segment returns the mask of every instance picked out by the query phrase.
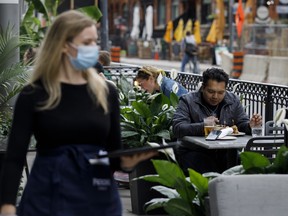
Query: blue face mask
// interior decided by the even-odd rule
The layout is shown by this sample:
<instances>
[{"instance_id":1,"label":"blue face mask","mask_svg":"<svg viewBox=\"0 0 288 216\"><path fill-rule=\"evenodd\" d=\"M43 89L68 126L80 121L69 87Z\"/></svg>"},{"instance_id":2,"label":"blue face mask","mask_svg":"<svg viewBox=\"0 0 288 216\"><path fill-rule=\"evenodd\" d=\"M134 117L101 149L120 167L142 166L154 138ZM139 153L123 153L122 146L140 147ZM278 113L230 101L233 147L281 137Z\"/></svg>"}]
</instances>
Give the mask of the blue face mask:
<instances>
[{"instance_id":1,"label":"blue face mask","mask_svg":"<svg viewBox=\"0 0 288 216\"><path fill-rule=\"evenodd\" d=\"M84 70L94 66L97 63L99 55L99 50L97 46L86 46L82 45L80 46L74 47L76 50L77 48L77 55L75 58L69 55L68 54L71 63L75 69L80 70Z\"/></svg>"}]
</instances>

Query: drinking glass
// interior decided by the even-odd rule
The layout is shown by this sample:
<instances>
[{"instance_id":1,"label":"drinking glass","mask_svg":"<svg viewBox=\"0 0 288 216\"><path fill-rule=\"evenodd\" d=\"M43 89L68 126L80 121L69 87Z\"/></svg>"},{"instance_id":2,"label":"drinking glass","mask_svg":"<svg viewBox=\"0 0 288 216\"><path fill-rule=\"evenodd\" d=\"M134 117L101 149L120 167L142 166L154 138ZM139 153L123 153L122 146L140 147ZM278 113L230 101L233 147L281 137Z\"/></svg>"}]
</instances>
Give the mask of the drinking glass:
<instances>
[{"instance_id":1,"label":"drinking glass","mask_svg":"<svg viewBox=\"0 0 288 216\"><path fill-rule=\"evenodd\" d=\"M256 137L263 136L263 130L262 126L260 127L252 127L251 129L252 137Z\"/></svg>"},{"instance_id":2,"label":"drinking glass","mask_svg":"<svg viewBox=\"0 0 288 216\"><path fill-rule=\"evenodd\" d=\"M210 132L214 129L215 125L215 123L214 116L209 116L211 117L204 118L204 132L206 138Z\"/></svg>"}]
</instances>

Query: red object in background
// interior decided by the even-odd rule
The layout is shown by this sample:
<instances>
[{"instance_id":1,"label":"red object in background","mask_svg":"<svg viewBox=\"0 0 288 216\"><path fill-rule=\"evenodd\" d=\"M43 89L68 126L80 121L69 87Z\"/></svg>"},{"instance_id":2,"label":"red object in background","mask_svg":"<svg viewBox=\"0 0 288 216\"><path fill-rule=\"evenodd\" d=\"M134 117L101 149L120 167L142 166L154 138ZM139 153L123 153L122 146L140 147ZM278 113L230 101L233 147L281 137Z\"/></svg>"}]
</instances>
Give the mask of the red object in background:
<instances>
[{"instance_id":1,"label":"red object in background","mask_svg":"<svg viewBox=\"0 0 288 216\"><path fill-rule=\"evenodd\" d=\"M239 38L241 36L244 22L244 16L245 18L242 2L242 0L239 0L238 6L235 16L235 21L237 30L237 34Z\"/></svg>"}]
</instances>

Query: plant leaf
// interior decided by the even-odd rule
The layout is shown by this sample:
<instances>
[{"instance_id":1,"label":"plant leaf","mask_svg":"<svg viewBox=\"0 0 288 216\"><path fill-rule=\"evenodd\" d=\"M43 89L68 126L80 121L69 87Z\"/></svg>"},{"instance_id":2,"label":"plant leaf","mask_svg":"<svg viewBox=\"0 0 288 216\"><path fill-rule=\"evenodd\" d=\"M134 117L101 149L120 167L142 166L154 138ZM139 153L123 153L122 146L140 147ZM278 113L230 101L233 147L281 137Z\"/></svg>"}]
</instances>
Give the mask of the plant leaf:
<instances>
[{"instance_id":1,"label":"plant leaf","mask_svg":"<svg viewBox=\"0 0 288 216\"><path fill-rule=\"evenodd\" d=\"M252 168L255 168L262 169L269 165L270 165L270 161L264 156L258 153L252 152L242 152L240 155L242 165L243 165L244 170L246 170L246 171Z\"/></svg>"},{"instance_id":2,"label":"plant leaf","mask_svg":"<svg viewBox=\"0 0 288 216\"><path fill-rule=\"evenodd\" d=\"M123 138L134 137L132 136L138 135L138 132L133 131L129 131L125 130L127 131L123 131L122 130L121 135Z\"/></svg>"},{"instance_id":3,"label":"plant leaf","mask_svg":"<svg viewBox=\"0 0 288 216\"><path fill-rule=\"evenodd\" d=\"M286 108L281 108L277 110L274 116L274 120L273 118L274 123L278 126L280 126L284 119L285 119L286 115Z\"/></svg>"},{"instance_id":4,"label":"plant leaf","mask_svg":"<svg viewBox=\"0 0 288 216\"><path fill-rule=\"evenodd\" d=\"M150 189L152 189L160 193L168 198L179 198L180 196L175 189L172 189L168 187L162 186L154 186Z\"/></svg>"},{"instance_id":5,"label":"plant leaf","mask_svg":"<svg viewBox=\"0 0 288 216\"><path fill-rule=\"evenodd\" d=\"M199 173L195 171L192 169L188 169L189 174L191 183L195 186L196 189L199 193L201 197L204 195L208 194L208 179L204 177Z\"/></svg>"},{"instance_id":6,"label":"plant leaf","mask_svg":"<svg viewBox=\"0 0 288 216\"><path fill-rule=\"evenodd\" d=\"M166 205L169 200L168 198L156 198L154 199L153 199L148 202L146 202L144 208L145 206L145 212L147 212L155 209L160 208Z\"/></svg>"},{"instance_id":7,"label":"plant leaf","mask_svg":"<svg viewBox=\"0 0 288 216\"><path fill-rule=\"evenodd\" d=\"M99 6L94 5L92 6L88 6L80 8L78 10L84 13L90 17L96 20L96 21L100 21L98 20L102 17L102 13L98 7Z\"/></svg>"},{"instance_id":8,"label":"plant leaf","mask_svg":"<svg viewBox=\"0 0 288 216\"><path fill-rule=\"evenodd\" d=\"M163 160L152 160L152 162L154 166L156 171L159 175L160 178L165 179L166 184L164 185L172 188L175 186L177 178L184 179L186 182L185 177L185 176L183 172L179 166L169 161Z\"/></svg>"},{"instance_id":9,"label":"plant leaf","mask_svg":"<svg viewBox=\"0 0 288 216\"><path fill-rule=\"evenodd\" d=\"M185 202L183 199L177 198L173 198L175 199L170 199L164 207L165 211L170 215L185 216L193 216L194 214L192 211L192 202L190 203Z\"/></svg>"},{"instance_id":10,"label":"plant leaf","mask_svg":"<svg viewBox=\"0 0 288 216\"><path fill-rule=\"evenodd\" d=\"M133 103L133 108L138 112L141 117L146 118L153 117L153 116L147 104L142 101L137 101Z\"/></svg>"}]
</instances>

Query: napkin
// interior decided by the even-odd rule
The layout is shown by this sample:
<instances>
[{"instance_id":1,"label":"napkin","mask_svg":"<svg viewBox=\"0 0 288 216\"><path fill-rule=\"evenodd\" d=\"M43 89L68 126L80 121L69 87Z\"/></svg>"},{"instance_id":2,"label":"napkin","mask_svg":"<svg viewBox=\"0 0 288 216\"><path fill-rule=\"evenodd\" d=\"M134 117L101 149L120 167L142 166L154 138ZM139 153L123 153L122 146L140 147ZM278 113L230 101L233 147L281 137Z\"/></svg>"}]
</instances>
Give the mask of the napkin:
<instances>
[{"instance_id":1,"label":"napkin","mask_svg":"<svg viewBox=\"0 0 288 216\"><path fill-rule=\"evenodd\" d=\"M222 133L218 136L218 138L222 138L233 133L233 128L229 127L225 127L227 128L221 129Z\"/></svg>"}]
</instances>

